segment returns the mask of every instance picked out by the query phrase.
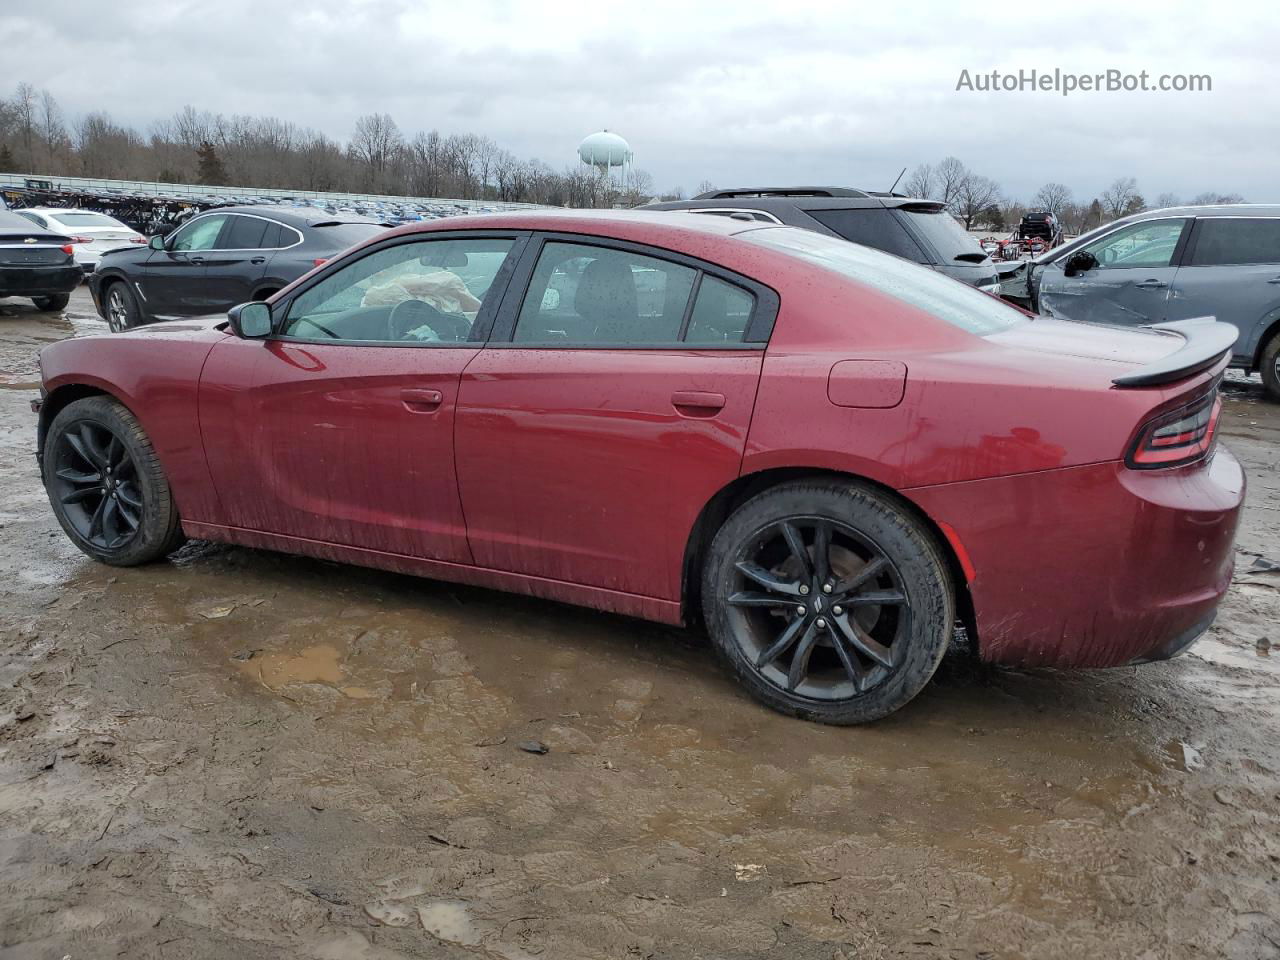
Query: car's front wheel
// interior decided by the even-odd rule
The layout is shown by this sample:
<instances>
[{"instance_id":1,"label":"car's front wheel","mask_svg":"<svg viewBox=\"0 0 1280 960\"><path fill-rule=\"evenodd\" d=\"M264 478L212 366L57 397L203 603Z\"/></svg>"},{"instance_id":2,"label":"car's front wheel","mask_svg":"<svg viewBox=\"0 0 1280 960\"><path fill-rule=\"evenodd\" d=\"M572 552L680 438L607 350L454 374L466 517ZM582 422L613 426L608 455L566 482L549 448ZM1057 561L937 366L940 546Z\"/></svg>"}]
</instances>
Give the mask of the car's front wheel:
<instances>
[{"instance_id":1,"label":"car's front wheel","mask_svg":"<svg viewBox=\"0 0 1280 960\"><path fill-rule=\"evenodd\" d=\"M108 286L104 295L104 302L107 322L112 332L122 332L137 325L140 320L140 313L136 299L124 281L115 281Z\"/></svg>"},{"instance_id":2,"label":"car's front wheel","mask_svg":"<svg viewBox=\"0 0 1280 960\"><path fill-rule=\"evenodd\" d=\"M45 439L42 466L47 492L56 517L70 539L86 554L101 562L122 567L152 562L175 550L184 540L167 479L147 435L127 408L107 396L94 396L71 402L54 417Z\"/></svg>"},{"instance_id":3,"label":"car's front wheel","mask_svg":"<svg viewBox=\"0 0 1280 960\"><path fill-rule=\"evenodd\" d=\"M907 703L929 682L946 650L954 625L954 597L944 560L933 533L889 498L865 486L835 482L795 482L774 487L743 504L726 521L713 540L703 571L703 610L713 643L734 674L757 699L780 712L830 724L856 724L880 719Z\"/></svg>"},{"instance_id":4,"label":"car's front wheel","mask_svg":"<svg viewBox=\"0 0 1280 960\"><path fill-rule=\"evenodd\" d=\"M66 308L69 303L70 298L70 294L64 293L33 298L33 303L39 311L57 311Z\"/></svg>"}]
</instances>

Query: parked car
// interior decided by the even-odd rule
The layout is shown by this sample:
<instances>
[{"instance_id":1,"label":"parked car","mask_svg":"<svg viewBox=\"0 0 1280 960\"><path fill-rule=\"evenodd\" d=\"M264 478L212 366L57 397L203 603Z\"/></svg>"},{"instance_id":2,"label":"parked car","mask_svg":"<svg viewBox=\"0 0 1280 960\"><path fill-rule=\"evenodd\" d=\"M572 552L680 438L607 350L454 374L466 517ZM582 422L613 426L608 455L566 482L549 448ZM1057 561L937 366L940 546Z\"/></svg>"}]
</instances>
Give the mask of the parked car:
<instances>
[{"instance_id":1,"label":"parked car","mask_svg":"<svg viewBox=\"0 0 1280 960\"><path fill-rule=\"evenodd\" d=\"M146 237L114 218L100 212L68 208L36 207L15 211L20 215L48 230L66 235L70 240L76 260L86 274L94 272L102 255L108 251L134 244L141 245L146 243Z\"/></svg>"},{"instance_id":2,"label":"parked car","mask_svg":"<svg viewBox=\"0 0 1280 960\"><path fill-rule=\"evenodd\" d=\"M1031 262L1021 291L1013 285L1007 291L1024 305L1054 317L1126 326L1137 326L1209 315L1239 330L1231 365L1260 374L1269 397L1280 402L1280 205L1224 205L1173 208L1145 212L1105 225Z\"/></svg>"},{"instance_id":3,"label":"parked car","mask_svg":"<svg viewBox=\"0 0 1280 960\"><path fill-rule=\"evenodd\" d=\"M923 265L991 293L1000 293L999 277L987 251L955 221L941 202L839 187L767 187L709 191L689 200L646 205L643 210L675 210L798 226L879 249Z\"/></svg>"},{"instance_id":4,"label":"parked car","mask_svg":"<svg viewBox=\"0 0 1280 960\"><path fill-rule=\"evenodd\" d=\"M153 237L148 246L114 251L104 255L89 284L97 311L115 332L166 317L222 313L239 302L268 297L338 252L386 230L385 224L351 214L338 217L314 208L221 207L198 213L165 237Z\"/></svg>"},{"instance_id":5,"label":"parked car","mask_svg":"<svg viewBox=\"0 0 1280 960\"><path fill-rule=\"evenodd\" d=\"M33 222L10 211L0 211L0 297L29 297L40 310L60 310L68 305L70 294L82 280L82 271L75 261L72 248L65 237L37 226Z\"/></svg>"},{"instance_id":6,"label":"parked car","mask_svg":"<svg viewBox=\"0 0 1280 960\"><path fill-rule=\"evenodd\" d=\"M703 620L719 653L753 696L783 712L835 724L874 720L904 705L927 684L961 620L988 662L1107 667L1175 656L1206 630L1230 581L1244 478L1237 460L1215 442L1219 384L1235 329L1211 321L1129 331L1036 317L897 257L812 231L749 220L642 213L538 211L408 225L364 243L272 296L214 317L62 341L43 348L38 453L51 504L66 534L87 555L110 565L135 565L165 557L187 536L232 542L542 596L674 624Z\"/></svg>"}]
</instances>

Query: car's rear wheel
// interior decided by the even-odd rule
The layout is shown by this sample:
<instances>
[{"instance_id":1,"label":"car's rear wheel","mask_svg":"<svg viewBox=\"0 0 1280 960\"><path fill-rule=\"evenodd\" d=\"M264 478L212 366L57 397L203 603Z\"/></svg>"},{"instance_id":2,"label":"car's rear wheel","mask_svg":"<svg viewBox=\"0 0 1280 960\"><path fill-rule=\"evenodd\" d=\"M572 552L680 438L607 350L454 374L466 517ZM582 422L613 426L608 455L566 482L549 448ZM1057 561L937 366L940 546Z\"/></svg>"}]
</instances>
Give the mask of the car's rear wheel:
<instances>
[{"instance_id":1,"label":"car's rear wheel","mask_svg":"<svg viewBox=\"0 0 1280 960\"><path fill-rule=\"evenodd\" d=\"M45 440L42 465L46 488L57 519L70 539L85 553L100 562L120 566L133 566L160 559L181 545L183 538L168 482L150 441L129 410L112 398L97 396L71 402L54 417Z\"/></svg>"},{"instance_id":2,"label":"car's rear wheel","mask_svg":"<svg viewBox=\"0 0 1280 960\"><path fill-rule=\"evenodd\" d=\"M64 309L69 303L70 297L69 293L60 294L38 297L33 298L33 302L37 309L44 311L55 311Z\"/></svg>"},{"instance_id":3,"label":"car's rear wheel","mask_svg":"<svg viewBox=\"0 0 1280 960\"><path fill-rule=\"evenodd\" d=\"M1271 337L1263 350L1260 368L1262 381L1269 399L1276 402L1280 402L1280 330Z\"/></svg>"},{"instance_id":4,"label":"car's rear wheel","mask_svg":"<svg viewBox=\"0 0 1280 960\"><path fill-rule=\"evenodd\" d=\"M796 482L777 486L751 499L732 514L714 538L703 569L703 610L713 643L734 674L758 700L783 713L831 724L857 724L882 718L910 701L930 681L946 649L954 625L954 598L945 563L932 532L887 497L865 486L833 482Z\"/></svg>"},{"instance_id":5,"label":"car's rear wheel","mask_svg":"<svg viewBox=\"0 0 1280 960\"><path fill-rule=\"evenodd\" d=\"M104 302L107 322L112 332L122 332L137 325L140 320L140 313L135 296L124 281L116 281L109 284L104 294Z\"/></svg>"}]
</instances>

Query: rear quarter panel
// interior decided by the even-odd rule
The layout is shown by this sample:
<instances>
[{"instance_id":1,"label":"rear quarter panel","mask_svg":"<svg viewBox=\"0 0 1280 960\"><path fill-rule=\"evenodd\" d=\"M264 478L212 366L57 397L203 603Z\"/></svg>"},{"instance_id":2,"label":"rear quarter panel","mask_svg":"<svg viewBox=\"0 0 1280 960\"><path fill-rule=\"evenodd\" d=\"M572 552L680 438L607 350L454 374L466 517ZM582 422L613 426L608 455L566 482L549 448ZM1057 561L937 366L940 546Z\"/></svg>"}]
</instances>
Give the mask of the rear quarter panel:
<instances>
[{"instance_id":1,"label":"rear quarter panel","mask_svg":"<svg viewBox=\"0 0 1280 960\"><path fill-rule=\"evenodd\" d=\"M228 335L200 323L155 325L135 334L92 336L61 341L43 348L40 355L47 404L59 405L59 391L68 387L90 387L114 397L130 410L150 438L167 476L182 519L216 522L220 514L215 490L206 464L196 407L200 372L213 345Z\"/></svg>"}]
</instances>

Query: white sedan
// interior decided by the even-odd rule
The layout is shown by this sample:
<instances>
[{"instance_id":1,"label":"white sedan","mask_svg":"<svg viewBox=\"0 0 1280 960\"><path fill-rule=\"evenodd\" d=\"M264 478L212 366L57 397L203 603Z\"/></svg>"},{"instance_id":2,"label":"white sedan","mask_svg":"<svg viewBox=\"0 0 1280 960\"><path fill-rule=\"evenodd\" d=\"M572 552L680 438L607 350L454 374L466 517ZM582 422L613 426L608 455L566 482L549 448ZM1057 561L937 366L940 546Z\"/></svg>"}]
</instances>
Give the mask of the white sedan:
<instances>
[{"instance_id":1,"label":"white sedan","mask_svg":"<svg viewBox=\"0 0 1280 960\"><path fill-rule=\"evenodd\" d=\"M101 255L107 251L131 244L146 244L146 237L114 218L99 212L68 208L38 207L13 211L44 228L68 236L74 251L74 257L86 274L95 271Z\"/></svg>"}]
</instances>

